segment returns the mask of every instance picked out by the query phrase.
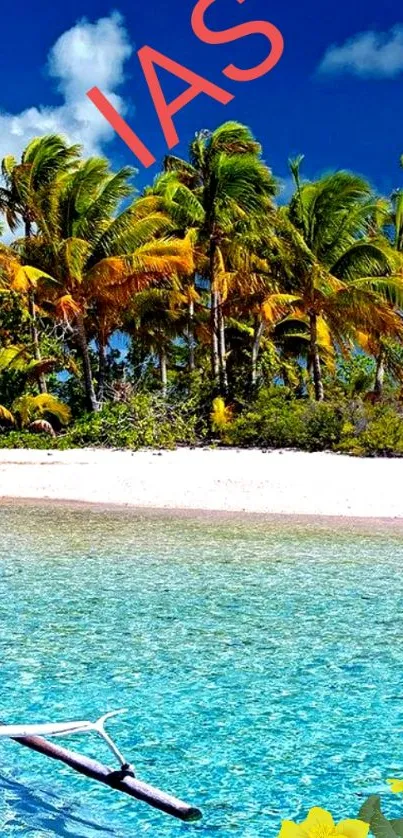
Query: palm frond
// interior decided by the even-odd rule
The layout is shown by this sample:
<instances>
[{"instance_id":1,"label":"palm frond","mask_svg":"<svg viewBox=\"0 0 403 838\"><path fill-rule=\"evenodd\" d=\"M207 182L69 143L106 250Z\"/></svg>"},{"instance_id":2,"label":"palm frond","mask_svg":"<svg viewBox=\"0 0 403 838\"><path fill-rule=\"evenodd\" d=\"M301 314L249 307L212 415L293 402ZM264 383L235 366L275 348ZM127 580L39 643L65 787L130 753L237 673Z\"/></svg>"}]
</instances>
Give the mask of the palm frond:
<instances>
[{"instance_id":1,"label":"palm frond","mask_svg":"<svg viewBox=\"0 0 403 838\"><path fill-rule=\"evenodd\" d=\"M111 257L102 260L90 270L87 280L95 296L101 299L113 298L125 301L154 282L159 280L166 281L178 275L189 275L193 272L194 266L192 248L187 240L172 239L167 241L156 241L138 248L132 255Z\"/></svg>"},{"instance_id":2,"label":"palm frond","mask_svg":"<svg viewBox=\"0 0 403 838\"><path fill-rule=\"evenodd\" d=\"M63 425L67 425L71 418L71 412L69 407L50 394L42 394L35 396L25 394L14 401L12 408L13 413L18 416L22 427L25 427L37 419L49 415L55 417Z\"/></svg>"},{"instance_id":3,"label":"palm frond","mask_svg":"<svg viewBox=\"0 0 403 838\"><path fill-rule=\"evenodd\" d=\"M5 407L1 405L0 406L0 424L4 422L8 424L15 424L15 420L13 414Z\"/></svg>"}]
</instances>

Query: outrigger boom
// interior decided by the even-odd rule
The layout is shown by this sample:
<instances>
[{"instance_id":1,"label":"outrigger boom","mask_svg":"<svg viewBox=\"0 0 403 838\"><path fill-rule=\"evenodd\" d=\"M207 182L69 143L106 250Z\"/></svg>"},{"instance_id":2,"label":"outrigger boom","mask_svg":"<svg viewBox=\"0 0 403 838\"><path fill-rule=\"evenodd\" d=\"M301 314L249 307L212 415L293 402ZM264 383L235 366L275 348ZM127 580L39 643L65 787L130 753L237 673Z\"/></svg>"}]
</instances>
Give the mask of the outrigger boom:
<instances>
[{"instance_id":1,"label":"outrigger boom","mask_svg":"<svg viewBox=\"0 0 403 838\"><path fill-rule=\"evenodd\" d=\"M0 738L10 738L23 746L63 763L79 773L148 804L174 817L186 822L199 820L203 815L200 810L137 779L134 774L134 770L124 757L104 728L104 724L109 718L125 711L120 710L105 714L94 723L86 721L49 724L9 725L0 724ZM101 763L92 759L49 742L41 736L52 737L74 735L93 731L102 737L119 762L119 770L113 771Z\"/></svg>"},{"instance_id":2,"label":"outrigger boom","mask_svg":"<svg viewBox=\"0 0 403 838\"><path fill-rule=\"evenodd\" d=\"M104 728L105 722L110 718L123 713L127 712L127 710L122 709L106 713L94 723L88 721L84 721L61 723L51 723L24 725L0 725L0 738L6 737L15 739L33 736L44 736L51 737L66 736L74 734L79 734L87 732L96 732L101 736L116 757L122 769L134 773L132 766L127 762L111 738L106 732Z\"/></svg>"}]
</instances>

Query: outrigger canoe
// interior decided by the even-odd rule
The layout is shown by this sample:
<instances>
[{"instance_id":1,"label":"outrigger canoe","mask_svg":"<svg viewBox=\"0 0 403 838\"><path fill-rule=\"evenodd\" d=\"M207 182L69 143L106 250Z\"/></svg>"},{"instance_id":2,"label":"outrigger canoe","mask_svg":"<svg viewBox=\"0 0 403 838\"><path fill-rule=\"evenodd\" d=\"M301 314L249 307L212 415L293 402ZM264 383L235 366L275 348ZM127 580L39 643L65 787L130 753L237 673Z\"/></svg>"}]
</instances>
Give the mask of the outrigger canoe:
<instances>
[{"instance_id":1,"label":"outrigger canoe","mask_svg":"<svg viewBox=\"0 0 403 838\"><path fill-rule=\"evenodd\" d=\"M198 820L203 816L200 810L137 779L133 767L125 758L105 729L105 721L126 711L116 710L103 715L95 722L86 721L55 723L0 725L0 738L7 738L46 756L64 763L77 772L148 804L172 816L188 822ZM92 732L98 734L105 742L119 763L119 769L114 771L97 761L47 741L50 738L82 734Z\"/></svg>"}]
</instances>

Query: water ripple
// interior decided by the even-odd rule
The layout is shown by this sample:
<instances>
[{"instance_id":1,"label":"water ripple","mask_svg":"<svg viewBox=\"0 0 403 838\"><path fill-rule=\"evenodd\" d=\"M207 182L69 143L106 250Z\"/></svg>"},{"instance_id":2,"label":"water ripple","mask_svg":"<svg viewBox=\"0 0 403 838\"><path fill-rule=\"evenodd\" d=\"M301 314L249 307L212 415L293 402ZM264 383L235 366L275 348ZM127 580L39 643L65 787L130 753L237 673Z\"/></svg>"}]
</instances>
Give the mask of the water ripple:
<instances>
[{"instance_id":1,"label":"water ripple","mask_svg":"<svg viewBox=\"0 0 403 838\"><path fill-rule=\"evenodd\" d=\"M29 506L0 507L0 609L1 717L11 721L94 717L120 706L130 707L130 715L114 722L114 731L143 778L204 808L204 821L188 827L120 796L8 742L0 742L0 835L40 838L57 835L90 838L103 836L181 835L275 837L282 817L301 817L311 805L324 804L338 817L353 816L367 794L384 792L388 809L398 815L396 799L387 793L385 777L403 771L403 753L397 729L403 727L402 561L403 537L399 532L314 528L301 523L154 518L133 513ZM100 742L85 737L74 746L110 761Z\"/></svg>"}]
</instances>

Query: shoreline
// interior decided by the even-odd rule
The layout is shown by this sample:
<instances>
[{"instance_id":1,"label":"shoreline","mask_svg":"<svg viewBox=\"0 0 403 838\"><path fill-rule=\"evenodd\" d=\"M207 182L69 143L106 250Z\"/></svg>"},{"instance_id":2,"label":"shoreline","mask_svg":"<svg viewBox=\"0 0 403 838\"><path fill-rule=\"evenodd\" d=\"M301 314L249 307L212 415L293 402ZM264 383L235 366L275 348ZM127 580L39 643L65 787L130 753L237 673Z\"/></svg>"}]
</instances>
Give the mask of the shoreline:
<instances>
[{"instance_id":1,"label":"shoreline","mask_svg":"<svg viewBox=\"0 0 403 838\"><path fill-rule=\"evenodd\" d=\"M400 495L403 478L403 459L363 459L328 453L226 449L183 449L172 451L119 451L92 449L77 449L66 451L0 450L0 501L3 505L15 502L30 503L34 502L137 510L141 513L193 516L279 518L319 519L359 521L371 519L373 523L403 525L403 500Z\"/></svg>"},{"instance_id":2,"label":"shoreline","mask_svg":"<svg viewBox=\"0 0 403 838\"><path fill-rule=\"evenodd\" d=\"M234 523L241 525L245 524L255 527L273 527L321 531L325 533L336 532L344 533L351 531L367 535L382 537L386 529L389 534L403 535L403 517L357 517L337 515L326 515L287 513L253 512L240 512L220 510L135 506L131 504L126 504L67 500L63 499L11 497L0 496L0 512L5 509L28 508L35 511L58 508L70 513L88 512L92 515L129 515L138 520L164 520L189 522L195 524L216 526L217 524L228 526Z\"/></svg>"}]
</instances>

